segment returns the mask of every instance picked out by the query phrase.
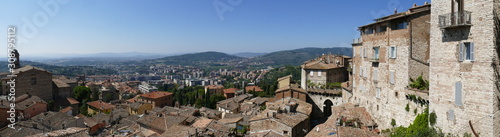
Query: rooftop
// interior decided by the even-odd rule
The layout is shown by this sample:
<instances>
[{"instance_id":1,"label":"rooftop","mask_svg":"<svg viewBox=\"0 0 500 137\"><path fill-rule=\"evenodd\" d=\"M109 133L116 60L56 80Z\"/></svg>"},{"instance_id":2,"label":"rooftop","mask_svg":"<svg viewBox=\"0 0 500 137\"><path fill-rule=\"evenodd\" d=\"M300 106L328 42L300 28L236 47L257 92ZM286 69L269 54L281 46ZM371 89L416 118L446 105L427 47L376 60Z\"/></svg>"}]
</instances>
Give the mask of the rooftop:
<instances>
[{"instance_id":1,"label":"rooftop","mask_svg":"<svg viewBox=\"0 0 500 137\"><path fill-rule=\"evenodd\" d=\"M139 96L144 97L154 99L160 98L168 96L173 95L173 93L162 91L154 91L156 92L151 92L146 94L142 94Z\"/></svg>"},{"instance_id":2,"label":"rooftop","mask_svg":"<svg viewBox=\"0 0 500 137\"><path fill-rule=\"evenodd\" d=\"M100 110L104 110L111 109L115 107L114 105L104 102L100 100L96 101L86 103L88 104L88 105Z\"/></svg>"}]
</instances>

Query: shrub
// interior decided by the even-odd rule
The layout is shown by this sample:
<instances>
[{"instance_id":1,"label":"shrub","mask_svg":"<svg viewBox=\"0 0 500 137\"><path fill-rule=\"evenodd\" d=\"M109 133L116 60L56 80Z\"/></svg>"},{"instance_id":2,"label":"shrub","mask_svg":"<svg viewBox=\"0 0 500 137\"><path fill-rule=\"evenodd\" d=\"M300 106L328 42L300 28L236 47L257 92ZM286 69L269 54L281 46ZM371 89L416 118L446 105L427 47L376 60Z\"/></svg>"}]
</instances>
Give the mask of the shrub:
<instances>
[{"instance_id":1,"label":"shrub","mask_svg":"<svg viewBox=\"0 0 500 137\"><path fill-rule=\"evenodd\" d=\"M421 75L415 80L411 78L410 77L410 82L411 82L409 86L412 88L423 90L428 90L429 88L429 82L428 80L424 80L422 77L422 75Z\"/></svg>"},{"instance_id":2,"label":"shrub","mask_svg":"<svg viewBox=\"0 0 500 137\"><path fill-rule=\"evenodd\" d=\"M396 123L395 119L393 119L391 120L391 124L393 127L397 124Z\"/></svg>"},{"instance_id":3,"label":"shrub","mask_svg":"<svg viewBox=\"0 0 500 137\"><path fill-rule=\"evenodd\" d=\"M409 112L410 108L408 103L405 108L406 111Z\"/></svg>"},{"instance_id":4,"label":"shrub","mask_svg":"<svg viewBox=\"0 0 500 137\"><path fill-rule=\"evenodd\" d=\"M416 116L417 112L417 108L414 109L414 113Z\"/></svg>"},{"instance_id":5,"label":"shrub","mask_svg":"<svg viewBox=\"0 0 500 137\"><path fill-rule=\"evenodd\" d=\"M433 112L429 114L429 121L431 126L434 126L436 123L437 116L435 112Z\"/></svg>"}]
</instances>

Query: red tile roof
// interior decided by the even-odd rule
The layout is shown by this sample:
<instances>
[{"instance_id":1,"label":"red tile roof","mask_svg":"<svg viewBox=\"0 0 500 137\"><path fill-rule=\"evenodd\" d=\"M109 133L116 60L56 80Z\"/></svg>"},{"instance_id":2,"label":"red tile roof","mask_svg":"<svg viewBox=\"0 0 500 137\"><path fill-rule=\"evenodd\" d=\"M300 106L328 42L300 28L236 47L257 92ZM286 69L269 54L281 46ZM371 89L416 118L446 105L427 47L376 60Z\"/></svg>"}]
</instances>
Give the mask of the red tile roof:
<instances>
[{"instance_id":1,"label":"red tile roof","mask_svg":"<svg viewBox=\"0 0 500 137\"><path fill-rule=\"evenodd\" d=\"M114 108L115 106L111 104L104 102L103 102L100 100L97 101L89 102L87 104L97 109L101 110L105 110Z\"/></svg>"},{"instance_id":2,"label":"red tile roof","mask_svg":"<svg viewBox=\"0 0 500 137\"><path fill-rule=\"evenodd\" d=\"M212 89L222 89L225 87L221 85L207 85L209 86L205 86L205 88Z\"/></svg>"},{"instance_id":3,"label":"red tile roof","mask_svg":"<svg viewBox=\"0 0 500 137\"><path fill-rule=\"evenodd\" d=\"M80 102L73 98L67 98L68 102L73 105L74 104L79 104Z\"/></svg>"},{"instance_id":4,"label":"red tile roof","mask_svg":"<svg viewBox=\"0 0 500 137\"><path fill-rule=\"evenodd\" d=\"M247 92L251 90L252 91L258 92L262 92L263 91L260 87L256 86L249 86L245 87L245 88Z\"/></svg>"},{"instance_id":5,"label":"red tile roof","mask_svg":"<svg viewBox=\"0 0 500 137\"><path fill-rule=\"evenodd\" d=\"M167 96L173 95L173 93L162 91L154 91L156 92L151 92L146 94L142 94L139 96L143 97L155 99L160 98Z\"/></svg>"},{"instance_id":6,"label":"red tile roof","mask_svg":"<svg viewBox=\"0 0 500 137\"><path fill-rule=\"evenodd\" d=\"M65 113L72 110L72 107L69 107L69 106L59 111L60 112Z\"/></svg>"},{"instance_id":7,"label":"red tile roof","mask_svg":"<svg viewBox=\"0 0 500 137\"><path fill-rule=\"evenodd\" d=\"M222 90L225 91L223 92L227 94L228 93L234 93L238 90L240 89L234 88L228 88L230 89L226 89Z\"/></svg>"}]
</instances>

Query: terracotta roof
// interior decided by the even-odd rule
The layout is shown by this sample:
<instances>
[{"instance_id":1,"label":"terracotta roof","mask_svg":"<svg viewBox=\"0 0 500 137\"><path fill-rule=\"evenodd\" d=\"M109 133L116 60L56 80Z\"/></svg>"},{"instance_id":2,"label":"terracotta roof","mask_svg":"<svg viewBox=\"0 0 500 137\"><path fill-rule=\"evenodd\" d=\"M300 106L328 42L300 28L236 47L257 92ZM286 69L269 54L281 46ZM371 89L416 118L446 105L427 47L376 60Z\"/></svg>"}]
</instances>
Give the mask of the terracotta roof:
<instances>
[{"instance_id":1,"label":"terracotta roof","mask_svg":"<svg viewBox=\"0 0 500 137\"><path fill-rule=\"evenodd\" d=\"M73 105L74 104L78 104L81 103L76 100L77 99L72 98L67 98L68 102Z\"/></svg>"},{"instance_id":2,"label":"terracotta roof","mask_svg":"<svg viewBox=\"0 0 500 137\"><path fill-rule=\"evenodd\" d=\"M15 108L21 110L23 110L36 104L36 103L40 103L47 104L46 102L37 96L27 95L28 94L24 94L18 97L17 96Z\"/></svg>"},{"instance_id":3,"label":"terracotta roof","mask_svg":"<svg viewBox=\"0 0 500 137\"><path fill-rule=\"evenodd\" d=\"M260 87L256 86L247 86L245 87L246 91L250 91L261 92L263 91Z\"/></svg>"},{"instance_id":4,"label":"terracotta roof","mask_svg":"<svg viewBox=\"0 0 500 137\"><path fill-rule=\"evenodd\" d=\"M196 122L191 125L192 127L199 128L207 128L214 120L202 117L203 118L199 118Z\"/></svg>"},{"instance_id":5,"label":"terracotta roof","mask_svg":"<svg viewBox=\"0 0 500 137\"><path fill-rule=\"evenodd\" d=\"M222 90L225 92L223 93L229 94L230 93L234 93L238 90L240 89L236 88L228 88L230 89L226 89Z\"/></svg>"},{"instance_id":6,"label":"terracotta roof","mask_svg":"<svg viewBox=\"0 0 500 137\"><path fill-rule=\"evenodd\" d=\"M97 101L89 102L87 104L97 109L101 110L105 110L114 108L115 106L111 104L104 102L100 100Z\"/></svg>"},{"instance_id":7,"label":"terracotta roof","mask_svg":"<svg viewBox=\"0 0 500 137\"><path fill-rule=\"evenodd\" d=\"M175 125L174 126L168 129L167 131L160 135L160 136L171 137L183 137L192 136L196 134L196 128L191 127L187 126Z\"/></svg>"},{"instance_id":8,"label":"terracotta roof","mask_svg":"<svg viewBox=\"0 0 500 137\"><path fill-rule=\"evenodd\" d=\"M52 80L58 88L69 87L71 86L59 79L52 79Z\"/></svg>"},{"instance_id":9,"label":"terracotta roof","mask_svg":"<svg viewBox=\"0 0 500 137\"><path fill-rule=\"evenodd\" d=\"M72 107L69 106L65 108L59 111L59 112L66 113L67 113L67 112L72 110Z\"/></svg>"},{"instance_id":10,"label":"terracotta roof","mask_svg":"<svg viewBox=\"0 0 500 137\"><path fill-rule=\"evenodd\" d=\"M284 87L286 88L281 88L276 90L275 92L280 92L290 90L299 91L300 92L307 93L304 89L300 88L288 87Z\"/></svg>"},{"instance_id":11,"label":"terracotta roof","mask_svg":"<svg viewBox=\"0 0 500 137\"><path fill-rule=\"evenodd\" d=\"M209 86L205 86L205 88L212 89L222 89L225 87L221 85L207 85Z\"/></svg>"},{"instance_id":12,"label":"terracotta roof","mask_svg":"<svg viewBox=\"0 0 500 137\"><path fill-rule=\"evenodd\" d=\"M142 94L139 96L143 97L155 99L164 97L168 96L173 95L173 93L162 91L154 91L156 92L151 92L146 94Z\"/></svg>"},{"instance_id":13,"label":"terracotta roof","mask_svg":"<svg viewBox=\"0 0 500 137\"><path fill-rule=\"evenodd\" d=\"M240 122L243 118L244 117L236 117L234 118L228 118L220 119L218 122L222 124L228 124Z\"/></svg>"}]
</instances>

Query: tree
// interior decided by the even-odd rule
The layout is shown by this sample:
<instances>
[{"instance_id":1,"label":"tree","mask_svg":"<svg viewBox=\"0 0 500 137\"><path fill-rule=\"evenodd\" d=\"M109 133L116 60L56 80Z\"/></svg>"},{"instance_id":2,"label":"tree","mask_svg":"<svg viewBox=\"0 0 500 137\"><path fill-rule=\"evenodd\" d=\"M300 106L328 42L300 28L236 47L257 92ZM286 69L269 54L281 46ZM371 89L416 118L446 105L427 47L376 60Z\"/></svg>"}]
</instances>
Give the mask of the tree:
<instances>
[{"instance_id":1,"label":"tree","mask_svg":"<svg viewBox=\"0 0 500 137\"><path fill-rule=\"evenodd\" d=\"M215 94L216 95L211 95L209 101L208 107L214 109L216 108L217 101L218 102L222 100L225 100L225 97L223 95Z\"/></svg>"},{"instance_id":2,"label":"tree","mask_svg":"<svg viewBox=\"0 0 500 137\"><path fill-rule=\"evenodd\" d=\"M197 98L194 104L196 106L194 107L200 108L204 106L204 100L200 98Z\"/></svg>"},{"instance_id":3,"label":"tree","mask_svg":"<svg viewBox=\"0 0 500 137\"><path fill-rule=\"evenodd\" d=\"M81 102L85 99L86 99L90 98L90 94L91 92L90 88L83 86L78 86L74 88L73 93L73 97L80 102Z\"/></svg>"},{"instance_id":4,"label":"tree","mask_svg":"<svg viewBox=\"0 0 500 137\"><path fill-rule=\"evenodd\" d=\"M88 112L87 108L88 110L87 106L88 107L87 103L88 99L84 99L86 100L83 100L82 104L83 104L80 108L80 114L87 116L89 115Z\"/></svg>"}]
</instances>

